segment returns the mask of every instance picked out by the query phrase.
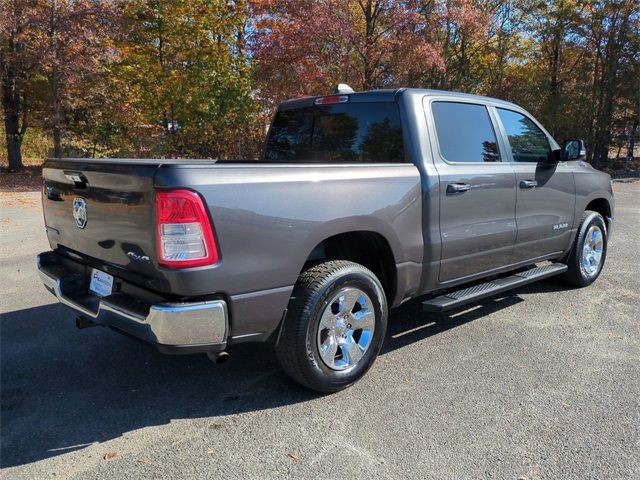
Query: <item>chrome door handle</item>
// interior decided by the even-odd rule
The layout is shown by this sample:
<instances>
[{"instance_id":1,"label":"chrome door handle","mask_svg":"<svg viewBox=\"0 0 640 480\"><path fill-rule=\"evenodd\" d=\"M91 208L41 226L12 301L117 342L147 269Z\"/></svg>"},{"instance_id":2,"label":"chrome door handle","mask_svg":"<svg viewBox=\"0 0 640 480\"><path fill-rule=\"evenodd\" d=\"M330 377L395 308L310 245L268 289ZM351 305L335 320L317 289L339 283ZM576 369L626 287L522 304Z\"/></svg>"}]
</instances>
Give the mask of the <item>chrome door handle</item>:
<instances>
[{"instance_id":1,"label":"chrome door handle","mask_svg":"<svg viewBox=\"0 0 640 480\"><path fill-rule=\"evenodd\" d=\"M446 193L449 195L462 194L470 190L471 189L471 185L462 183L455 183L451 184L447 185Z\"/></svg>"},{"instance_id":2,"label":"chrome door handle","mask_svg":"<svg viewBox=\"0 0 640 480\"><path fill-rule=\"evenodd\" d=\"M529 180L523 180L519 182L519 187L523 189L529 189L534 188L538 186L538 182L537 181Z\"/></svg>"}]
</instances>

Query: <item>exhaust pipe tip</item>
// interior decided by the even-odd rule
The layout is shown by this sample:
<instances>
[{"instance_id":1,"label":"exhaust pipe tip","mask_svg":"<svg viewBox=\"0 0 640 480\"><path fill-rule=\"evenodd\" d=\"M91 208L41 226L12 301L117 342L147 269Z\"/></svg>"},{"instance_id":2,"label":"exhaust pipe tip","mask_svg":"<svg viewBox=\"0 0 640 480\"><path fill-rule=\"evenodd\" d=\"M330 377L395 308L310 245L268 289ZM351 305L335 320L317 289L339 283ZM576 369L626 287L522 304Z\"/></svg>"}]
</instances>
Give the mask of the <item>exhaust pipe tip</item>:
<instances>
[{"instance_id":1,"label":"exhaust pipe tip","mask_svg":"<svg viewBox=\"0 0 640 480\"><path fill-rule=\"evenodd\" d=\"M221 364L225 362L230 358L230 354L225 351L221 351L223 352L207 352L207 355L210 360L216 364Z\"/></svg>"}]
</instances>

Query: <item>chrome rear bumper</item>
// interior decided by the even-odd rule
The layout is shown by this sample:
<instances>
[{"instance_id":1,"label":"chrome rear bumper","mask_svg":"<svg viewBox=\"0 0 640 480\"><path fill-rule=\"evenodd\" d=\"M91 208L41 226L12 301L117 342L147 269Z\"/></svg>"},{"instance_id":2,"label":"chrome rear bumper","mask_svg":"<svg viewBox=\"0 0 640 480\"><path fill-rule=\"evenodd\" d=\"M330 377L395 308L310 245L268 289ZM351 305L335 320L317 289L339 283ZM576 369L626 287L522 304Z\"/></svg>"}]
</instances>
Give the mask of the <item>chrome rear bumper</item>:
<instances>
[{"instance_id":1,"label":"chrome rear bumper","mask_svg":"<svg viewBox=\"0 0 640 480\"><path fill-rule=\"evenodd\" d=\"M190 303L174 303L161 301L149 304L143 299L124 293L116 293L100 298L88 292L88 267L52 252L45 252L37 256L37 264L40 276L45 287L63 304L73 309L86 319L95 324L114 328L153 344L166 353L189 353L219 351L225 349L228 332L228 315L226 302L222 300L203 301Z\"/></svg>"}]
</instances>

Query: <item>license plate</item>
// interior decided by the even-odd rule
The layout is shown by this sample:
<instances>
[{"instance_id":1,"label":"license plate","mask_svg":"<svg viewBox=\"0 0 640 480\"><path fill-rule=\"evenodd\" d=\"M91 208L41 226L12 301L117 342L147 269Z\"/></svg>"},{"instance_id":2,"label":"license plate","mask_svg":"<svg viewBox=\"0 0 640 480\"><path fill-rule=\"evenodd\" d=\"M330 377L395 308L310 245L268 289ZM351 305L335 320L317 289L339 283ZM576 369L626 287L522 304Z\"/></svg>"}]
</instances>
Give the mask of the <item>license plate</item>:
<instances>
[{"instance_id":1,"label":"license plate","mask_svg":"<svg viewBox=\"0 0 640 480\"><path fill-rule=\"evenodd\" d=\"M89 290L96 295L101 297L110 295L112 291L114 277L108 274L96 269L92 269Z\"/></svg>"}]
</instances>

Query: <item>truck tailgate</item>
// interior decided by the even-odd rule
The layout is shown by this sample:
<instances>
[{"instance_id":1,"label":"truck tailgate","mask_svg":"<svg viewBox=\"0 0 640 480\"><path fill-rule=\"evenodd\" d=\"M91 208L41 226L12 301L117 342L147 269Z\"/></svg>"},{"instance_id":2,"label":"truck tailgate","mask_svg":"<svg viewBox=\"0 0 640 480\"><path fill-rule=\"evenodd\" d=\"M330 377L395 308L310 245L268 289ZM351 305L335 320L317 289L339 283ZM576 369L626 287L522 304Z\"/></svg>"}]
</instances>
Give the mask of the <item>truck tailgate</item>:
<instances>
[{"instance_id":1,"label":"truck tailgate","mask_svg":"<svg viewBox=\"0 0 640 480\"><path fill-rule=\"evenodd\" d=\"M99 264L110 265L110 271L121 266L123 276L155 277L159 275L156 263L154 225L154 175L160 162L135 162L100 160L48 160L43 167L43 206L48 237L53 249L94 259Z\"/></svg>"}]
</instances>

